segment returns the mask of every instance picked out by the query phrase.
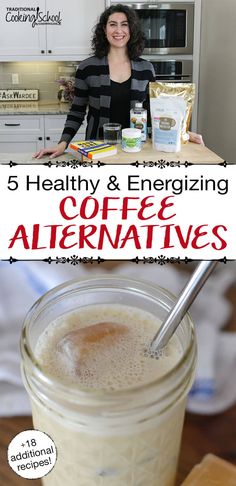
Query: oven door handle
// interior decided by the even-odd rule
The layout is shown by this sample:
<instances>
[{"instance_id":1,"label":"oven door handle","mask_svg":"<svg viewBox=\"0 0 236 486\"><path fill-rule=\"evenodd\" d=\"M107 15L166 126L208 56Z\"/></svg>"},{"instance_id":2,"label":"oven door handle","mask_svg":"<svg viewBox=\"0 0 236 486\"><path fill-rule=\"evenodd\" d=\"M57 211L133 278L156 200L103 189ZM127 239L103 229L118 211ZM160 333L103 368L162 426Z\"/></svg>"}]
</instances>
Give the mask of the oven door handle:
<instances>
[{"instance_id":1,"label":"oven door handle","mask_svg":"<svg viewBox=\"0 0 236 486\"><path fill-rule=\"evenodd\" d=\"M183 80L183 81L187 81L192 82L191 75L186 75L180 74L178 75L155 75L157 82L158 80L162 81L165 81L172 82Z\"/></svg>"}]
</instances>

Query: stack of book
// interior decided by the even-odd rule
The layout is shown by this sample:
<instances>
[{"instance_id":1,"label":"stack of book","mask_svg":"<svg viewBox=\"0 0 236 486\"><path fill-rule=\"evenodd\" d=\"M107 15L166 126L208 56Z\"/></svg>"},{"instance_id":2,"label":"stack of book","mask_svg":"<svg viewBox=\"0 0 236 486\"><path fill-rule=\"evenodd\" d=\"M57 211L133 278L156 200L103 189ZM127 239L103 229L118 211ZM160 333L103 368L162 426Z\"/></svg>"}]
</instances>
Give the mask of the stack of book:
<instances>
[{"instance_id":1,"label":"stack of book","mask_svg":"<svg viewBox=\"0 0 236 486\"><path fill-rule=\"evenodd\" d=\"M68 148L70 153L75 156L80 158L82 161L84 157L91 160L97 160L105 157L110 156L117 154L117 147L114 145L110 145L100 141L76 141L71 143L70 143Z\"/></svg>"}]
</instances>

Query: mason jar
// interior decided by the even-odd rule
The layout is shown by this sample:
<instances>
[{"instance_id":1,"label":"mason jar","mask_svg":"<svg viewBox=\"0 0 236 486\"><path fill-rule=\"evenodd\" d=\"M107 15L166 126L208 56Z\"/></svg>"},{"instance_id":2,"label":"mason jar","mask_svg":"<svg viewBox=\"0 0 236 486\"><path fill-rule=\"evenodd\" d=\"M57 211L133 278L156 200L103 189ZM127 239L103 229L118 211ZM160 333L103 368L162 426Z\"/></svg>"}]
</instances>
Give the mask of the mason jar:
<instances>
[{"instance_id":1,"label":"mason jar","mask_svg":"<svg viewBox=\"0 0 236 486\"><path fill-rule=\"evenodd\" d=\"M46 432L54 441L59 455L52 471L42 479L43 485L48 486L78 486L173 486L175 481L187 395L192 383L196 361L196 342L193 324L189 315L185 315L175 334L175 338L181 351L178 360L172 368L162 376L134 386L130 385L124 389L107 391L83 388L75 385L68 385L46 373L43 364L39 364L35 351L38 340L49 324L59 317L97 304L127 306L150 313L162 321L176 300L169 292L155 285L127 278L112 276L101 276L81 281L74 281L63 284L48 292L34 304L26 317L21 337L22 371L25 386L31 399L34 428Z\"/></svg>"}]
</instances>

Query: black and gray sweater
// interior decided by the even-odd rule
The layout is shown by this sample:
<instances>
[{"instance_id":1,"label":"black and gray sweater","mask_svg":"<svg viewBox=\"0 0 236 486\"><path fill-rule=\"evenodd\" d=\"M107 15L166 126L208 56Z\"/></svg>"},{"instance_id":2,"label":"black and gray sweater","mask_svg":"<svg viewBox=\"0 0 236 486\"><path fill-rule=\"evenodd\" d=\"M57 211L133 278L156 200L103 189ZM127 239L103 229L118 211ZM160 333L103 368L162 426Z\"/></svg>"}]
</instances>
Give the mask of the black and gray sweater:
<instances>
[{"instance_id":1,"label":"black and gray sweater","mask_svg":"<svg viewBox=\"0 0 236 486\"><path fill-rule=\"evenodd\" d=\"M87 106L88 108L86 135L86 139L98 139L104 123L109 122L110 112L111 90L108 61L107 57L99 58L94 56L85 60L80 63L76 74L75 87L75 94L71 109L68 114L63 132L60 141L64 141L68 144L75 135L82 124L86 114ZM148 97L148 83L155 79L153 66L150 62L139 57L137 60L131 60L131 79L130 102L130 109L134 107L135 102L144 102L144 107L147 103Z\"/></svg>"}]
</instances>

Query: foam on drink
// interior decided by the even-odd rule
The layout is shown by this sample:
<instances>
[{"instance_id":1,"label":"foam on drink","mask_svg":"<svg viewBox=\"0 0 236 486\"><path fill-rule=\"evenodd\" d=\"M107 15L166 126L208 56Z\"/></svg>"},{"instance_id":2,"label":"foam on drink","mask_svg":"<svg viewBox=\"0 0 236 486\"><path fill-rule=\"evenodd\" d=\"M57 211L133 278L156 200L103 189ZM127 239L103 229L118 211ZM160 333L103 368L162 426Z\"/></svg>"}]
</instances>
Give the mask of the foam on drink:
<instances>
[{"instance_id":1,"label":"foam on drink","mask_svg":"<svg viewBox=\"0 0 236 486\"><path fill-rule=\"evenodd\" d=\"M148 312L135 308L118 304L88 306L62 316L50 324L39 340L36 350L36 356L44 372L69 385L76 384L80 387L108 390L121 390L151 382L171 370L180 359L181 351L176 338L172 338L167 347L163 356L158 359L153 359L145 352L160 325L160 321L153 315Z\"/></svg>"}]
</instances>

